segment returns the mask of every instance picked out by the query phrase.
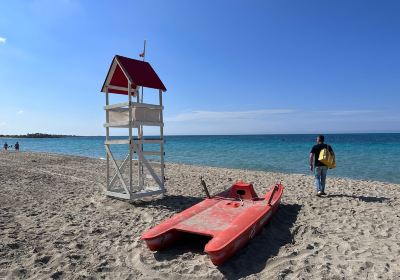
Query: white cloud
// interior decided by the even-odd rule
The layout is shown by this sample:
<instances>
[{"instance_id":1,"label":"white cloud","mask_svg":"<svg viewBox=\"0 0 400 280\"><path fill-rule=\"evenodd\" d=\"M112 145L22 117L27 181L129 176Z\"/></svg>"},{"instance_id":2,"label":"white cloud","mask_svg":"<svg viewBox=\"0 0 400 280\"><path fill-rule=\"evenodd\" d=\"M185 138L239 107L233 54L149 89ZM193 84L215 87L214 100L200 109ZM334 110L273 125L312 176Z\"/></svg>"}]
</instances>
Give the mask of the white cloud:
<instances>
[{"instance_id":1,"label":"white cloud","mask_svg":"<svg viewBox=\"0 0 400 280\"><path fill-rule=\"evenodd\" d=\"M353 115L366 114L375 113L378 111L368 110L328 110L326 111L314 111L317 113L327 114L337 116L349 116Z\"/></svg>"},{"instance_id":2,"label":"white cloud","mask_svg":"<svg viewBox=\"0 0 400 280\"><path fill-rule=\"evenodd\" d=\"M182 112L165 118L166 126L165 130L166 134L190 135L213 134L252 134L275 133L309 133L350 132L388 130L398 130L398 115L378 110L323 110L285 109L264 109L260 110L238 111L209 111L195 110L186 112ZM388 117L397 118L392 120ZM381 126L383 122L386 126Z\"/></svg>"},{"instance_id":3,"label":"white cloud","mask_svg":"<svg viewBox=\"0 0 400 280\"><path fill-rule=\"evenodd\" d=\"M282 122L290 119L294 119L297 112L296 110L288 109L262 109L260 110L236 111L201 111L199 110L180 113L174 116L166 117L165 120L168 134L195 134L199 135L204 134L247 134L258 133L261 131L276 131L281 126Z\"/></svg>"},{"instance_id":4,"label":"white cloud","mask_svg":"<svg viewBox=\"0 0 400 280\"><path fill-rule=\"evenodd\" d=\"M23 110L19 110L17 113L19 115L21 115L25 112Z\"/></svg>"},{"instance_id":5,"label":"white cloud","mask_svg":"<svg viewBox=\"0 0 400 280\"><path fill-rule=\"evenodd\" d=\"M6 122L0 122L0 128L2 126L6 126L7 125Z\"/></svg>"},{"instance_id":6,"label":"white cloud","mask_svg":"<svg viewBox=\"0 0 400 280\"><path fill-rule=\"evenodd\" d=\"M247 119L258 119L264 116L282 114L287 114L295 112L295 110L287 109L265 109L261 110L239 111L193 111L185 113L181 113L177 115L170 117L166 117L165 120L169 122L175 122L198 121L206 121L225 120L230 119L228 120Z\"/></svg>"},{"instance_id":7,"label":"white cloud","mask_svg":"<svg viewBox=\"0 0 400 280\"><path fill-rule=\"evenodd\" d=\"M0 37L0 44L3 43L3 44L6 43L6 38L4 37Z\"/></svg>"}]
</instances>

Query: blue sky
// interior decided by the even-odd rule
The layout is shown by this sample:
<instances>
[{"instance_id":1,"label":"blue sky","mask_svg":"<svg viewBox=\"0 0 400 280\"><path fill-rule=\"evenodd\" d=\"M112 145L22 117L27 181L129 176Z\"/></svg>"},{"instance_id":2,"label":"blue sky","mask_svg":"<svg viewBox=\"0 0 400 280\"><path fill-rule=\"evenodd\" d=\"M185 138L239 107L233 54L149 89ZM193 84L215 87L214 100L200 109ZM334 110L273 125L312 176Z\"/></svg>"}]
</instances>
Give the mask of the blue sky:
<instances>
[{"instance_id":1,"label":"blue sky","mask_svg":"<svg viewBox=\"0 0 400 280\"><path fill-rule=\"evenodd\" d=\"M240 134L287 133L384 132L400 132L400 1L394 1L213 1L88 1L60 0L12 1L1 0L0 33L0 134L22 134L36 132L88 135L104 135L104 95L99 92L114 54L137 58L143 47L143 39L147 40L147 58L168 89L164 96L165 134Z\"/></svg>"}]
</instances>

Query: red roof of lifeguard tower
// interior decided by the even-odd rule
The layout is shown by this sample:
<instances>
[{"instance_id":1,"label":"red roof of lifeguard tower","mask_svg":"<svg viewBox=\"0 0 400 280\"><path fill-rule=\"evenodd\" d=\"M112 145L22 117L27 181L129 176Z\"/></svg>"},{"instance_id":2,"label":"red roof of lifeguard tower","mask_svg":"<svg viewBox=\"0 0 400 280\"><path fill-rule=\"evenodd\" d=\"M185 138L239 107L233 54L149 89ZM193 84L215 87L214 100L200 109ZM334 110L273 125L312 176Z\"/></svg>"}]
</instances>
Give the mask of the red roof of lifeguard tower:
<instances>
[{"instance_id":1,"label":"red roof of lifeguard tower","mask_svg":"<svg viewBox=\"0 0 400 280\"><path fill-rule=\"evenodd\" d=\"M167 91L164 85L154 70L148 62L146 62L117 55L116 55L113 60L111 64L107 75L101 90L102 92L106 92L106 87L108 87L108 92L111 93L124 94L128 95L128 78L131 83L132 94L134 94L133 90L138 86L157 89L164 91Z\"/></svg>"}]
</instances>

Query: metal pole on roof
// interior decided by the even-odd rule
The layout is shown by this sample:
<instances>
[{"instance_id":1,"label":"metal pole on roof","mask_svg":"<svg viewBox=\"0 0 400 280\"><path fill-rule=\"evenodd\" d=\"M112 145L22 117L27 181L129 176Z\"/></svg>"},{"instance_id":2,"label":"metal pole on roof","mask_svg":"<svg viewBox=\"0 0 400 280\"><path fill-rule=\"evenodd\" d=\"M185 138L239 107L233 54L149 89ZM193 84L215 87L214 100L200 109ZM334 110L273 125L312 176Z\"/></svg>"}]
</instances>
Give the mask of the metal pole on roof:
<instances>
[{"instance_id":1,"label":"metal pole on roof","mask_svg":"<svg viewBox=\"0 0 400 280\"><path fill-rule=\"evenodd\" d=\"M143 61L145 61L146 47L146 40L144 40L144 44L143 55Z\"/></svg>"},{"instance_id":2,"label":"metal pole on roof","mask_svg":"<svg viewBox=\"0 0 400 280\"><path fill-rule=\"evenodd\" d=\"M146 47L146 40L144 40L144 47L143 52L139 54L139 56L144 59L142 60L145 61L145 57Z\"/></svg>"},{"instance_id":3,"label":"metal pole on roof","mask_svg":"<svg viewBox=\"0 0 400 280\"><path fill-rule=\"evenodd\" d=\"M145 61L146 49L146 40L144 40L144 45L143 52L139 55L143 58L143 62ZM142 85L141 94L140 102L143 103L143 87Z\"/></svg>"}]
</instances>

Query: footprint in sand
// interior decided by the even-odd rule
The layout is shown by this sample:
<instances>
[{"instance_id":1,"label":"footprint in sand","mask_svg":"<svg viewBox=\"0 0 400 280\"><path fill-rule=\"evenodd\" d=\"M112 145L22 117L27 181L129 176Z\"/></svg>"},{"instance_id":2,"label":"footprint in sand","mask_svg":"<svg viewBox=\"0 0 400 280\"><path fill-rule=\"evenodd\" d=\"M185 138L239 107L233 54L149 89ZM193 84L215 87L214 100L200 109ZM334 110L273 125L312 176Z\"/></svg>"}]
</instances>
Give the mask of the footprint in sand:
<instances>
[{"instance_id":1,"label":"footprint in sand","mask_svg":"<svg viewBox=\"0 0 400 280\"><path fill-rule=\"evenodd\" d=\"M35 260L35 264L45 265L50 261L51 257L52 256L43 256L45 257L38 258Z\"/></svg>"},{"instance_id":2,"label":"footprint in sand","mask_svg":"<svg viewBox=\"0 0 400 280\"><path fill-rule=\"evenodd\" d=\"M151 223L153 221L153 217L149 214L145 212L142 212L141 215L143 217L143 221L147 223Z\"/></svg>"}]
</instances>

